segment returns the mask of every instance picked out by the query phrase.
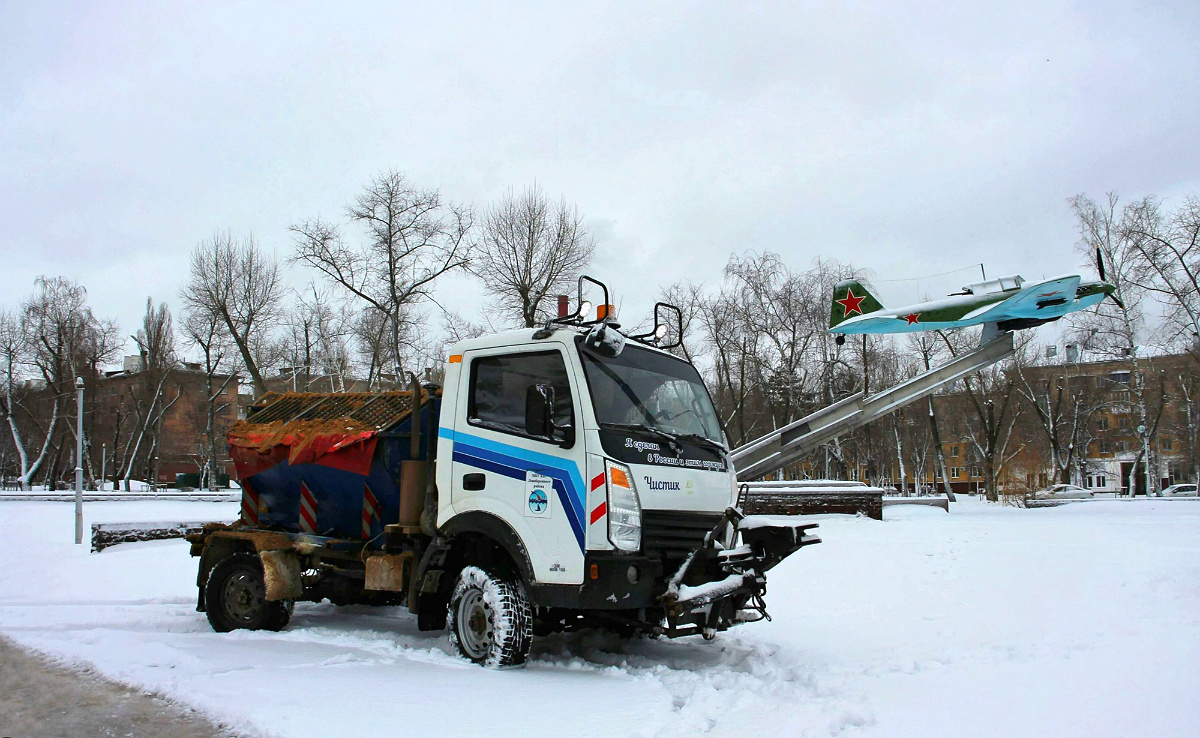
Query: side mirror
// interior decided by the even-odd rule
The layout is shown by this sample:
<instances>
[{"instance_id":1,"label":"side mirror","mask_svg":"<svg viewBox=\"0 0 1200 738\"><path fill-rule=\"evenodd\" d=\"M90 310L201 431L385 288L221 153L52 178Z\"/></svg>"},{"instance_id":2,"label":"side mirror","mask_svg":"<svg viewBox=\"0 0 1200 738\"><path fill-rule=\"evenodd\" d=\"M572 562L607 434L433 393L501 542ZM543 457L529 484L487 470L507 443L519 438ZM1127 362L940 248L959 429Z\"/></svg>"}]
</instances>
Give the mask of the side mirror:
<instances>
[{"instance_id":1,"label":"side mirror","mask_svg":"<svg viewBox=\"0 0 1200 738\"><path fill-rule=\"evenodd\" d=\"M536 384L528 387L525 400L525 432L532 436L558 441L566 448L574 444L574 427L569 424L561 426L555 424L553 419L556 394L552 384ZM561 438L555 438L555 431L561 432Z\"/></svg>"},{"instance_id":2,"label":"side mirror","mask_svg":"<svg viewBox=\"0 0 1200 738\"><path fill-rule=\"evenodd\" d=\"M529 435L549 438L553 430L553 410L555 398L555 392L553 386L546 384L538 384L527 387L525 402L525 430Z\"/></svg>"}]
</instances>

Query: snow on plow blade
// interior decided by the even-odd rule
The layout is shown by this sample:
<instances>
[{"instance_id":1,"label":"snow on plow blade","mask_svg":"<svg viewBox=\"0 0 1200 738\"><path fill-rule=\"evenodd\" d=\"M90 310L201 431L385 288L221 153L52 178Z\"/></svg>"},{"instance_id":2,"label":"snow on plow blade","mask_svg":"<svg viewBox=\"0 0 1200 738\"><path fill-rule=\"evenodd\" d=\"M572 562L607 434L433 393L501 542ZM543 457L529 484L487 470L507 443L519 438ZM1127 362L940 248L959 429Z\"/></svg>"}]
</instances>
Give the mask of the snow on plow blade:
<instances>
[{"instance_id":1,"label":"snow on plow blade","mask_svg":"<svg viewBox=\"0 0 1200 738\"><path fill-rule=\"evenodd\" d=\"M699 633L708 638L738 623L769 619L763 597L766 591L765 573L800 548L821 542L820 538L807 532L819 526L815 523L800 524L767 516L745 516L738 509L728 508L720 521L706 537L704 545L690 553L670 581L666 592L661 598L667 613L667 635L674 637Z\"/></svg>"}]
</instances>

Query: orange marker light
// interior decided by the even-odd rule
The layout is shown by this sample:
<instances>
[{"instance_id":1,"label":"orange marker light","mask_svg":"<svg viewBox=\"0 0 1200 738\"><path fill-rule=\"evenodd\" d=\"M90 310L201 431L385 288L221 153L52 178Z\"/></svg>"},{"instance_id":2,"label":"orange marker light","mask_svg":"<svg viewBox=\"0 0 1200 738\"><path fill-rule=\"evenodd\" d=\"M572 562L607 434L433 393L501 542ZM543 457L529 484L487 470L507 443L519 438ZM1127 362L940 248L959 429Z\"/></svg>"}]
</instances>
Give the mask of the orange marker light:
<instances>
[{"instance_id":1,"label":"orange marker light","mask_svg":"<svg viewBox=\"0 0 1200 738\"><path fill-rule=\"evenodd\" d=\"M596 564L590 564L590 577L592 580L596 580L599 578L598 565Z\"/></svg>"},{"instance_id":2,"label":"orange marker light","mask_svg":"<svg viewBox=\"0 0 1200 738\"><path fill-rule=\"evenodd\" d=\"M462 354L456 354L454 355L450 355L448 359L449 363L453 364L462 362Z\"/></svg>"},{"instance_id":3,"label":"orange marker light","mask_svg":"<svg viewBox=\"0 0 1200 738\"><path fill-rule=\"evenodd\" d=\"M631 483L625 471L619 468L614 467L610 467L610 480L613 485L627 489L631 489Z\"/></svg>"},{"instance_id":4,"label":"orange marker light","mask_svg":"<svg viewBox=\"0 0 1200 738\"><path fill-rule=\"evenodd\" d=\"M615 313L615 306L610 304L597 305L597 320L604 320L607 318L613 317Z\"/></svg>"}]
</instances>

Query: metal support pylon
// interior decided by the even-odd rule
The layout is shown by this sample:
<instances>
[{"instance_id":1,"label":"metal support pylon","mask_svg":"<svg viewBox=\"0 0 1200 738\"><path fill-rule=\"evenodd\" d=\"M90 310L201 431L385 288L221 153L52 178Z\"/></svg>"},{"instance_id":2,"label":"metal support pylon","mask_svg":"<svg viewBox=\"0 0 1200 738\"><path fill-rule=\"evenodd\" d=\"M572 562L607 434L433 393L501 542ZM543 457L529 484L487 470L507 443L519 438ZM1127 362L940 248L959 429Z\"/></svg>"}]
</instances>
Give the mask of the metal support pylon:
<instances>
[{"instance_id":1,"label":"metal support pylon","mask_svg":"<svg viewBox=\"0 0 1200 738\"><path fill-rule=\"evenodd\" d=\"M739 481L749 481L760 478L789 464L837 437L935 392L941 387L1007 358L1014 353L1013 333L1004 332L976 348L956 357L944 365L934 368L867 398L858 393L791 423L732 451L731 458Z\"/></svg>"}]
</instances>

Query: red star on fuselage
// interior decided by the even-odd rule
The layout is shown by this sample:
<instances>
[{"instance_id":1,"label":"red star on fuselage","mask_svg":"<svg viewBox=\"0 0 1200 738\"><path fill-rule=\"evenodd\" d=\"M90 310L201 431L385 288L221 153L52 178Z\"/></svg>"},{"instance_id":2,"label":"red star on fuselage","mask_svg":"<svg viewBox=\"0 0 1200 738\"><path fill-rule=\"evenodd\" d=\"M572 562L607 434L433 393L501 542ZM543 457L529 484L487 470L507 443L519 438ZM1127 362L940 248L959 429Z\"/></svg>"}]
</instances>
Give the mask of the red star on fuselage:
<instances>
[{"instance_id":1,"label":"red star on fuselage","mask_svg":"<svg viewBox=\"0 0 1200 738\"><path fill-rule=\"evenodd\" d=\"M906 320L908 325L913 325L919 323L919 313L913 313L902 317L902 319Z\"/></svg>"},{"instance_id":2,"label":"red star on fuselage","mask_svg":"<svg viewBox=\"0 0 1200 738\"><path fill-rule=\"evenodd\" d=\"M856 297L853 293L852 289L847 288L847 296L843 299L834 301L844 306L844 317L848 317L853 313L863 314L859 304L865 299L865 295L862 297Z\"/></svg>"}]
</instances>

